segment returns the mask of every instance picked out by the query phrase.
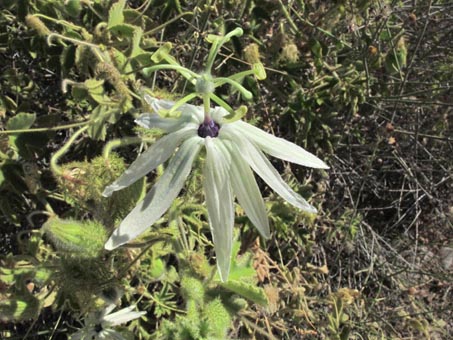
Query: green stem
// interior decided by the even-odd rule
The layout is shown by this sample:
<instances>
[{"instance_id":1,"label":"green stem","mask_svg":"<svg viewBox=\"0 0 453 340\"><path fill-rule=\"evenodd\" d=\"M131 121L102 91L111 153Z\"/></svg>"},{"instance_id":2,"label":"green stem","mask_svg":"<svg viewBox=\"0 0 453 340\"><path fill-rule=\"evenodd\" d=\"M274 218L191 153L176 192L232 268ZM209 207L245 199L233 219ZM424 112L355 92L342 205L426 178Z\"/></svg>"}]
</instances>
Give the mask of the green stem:
<instances>
[{"instance_id":1,"label":"green stem","mask_svg":"<svg viewBox=\"0 0 453 340\"><path fill-rule=\"evenodd\" d=\"M76 127L78 127L86 125L90 122L89 121L85 121L83 122L75 123L64 125L52 127L44 128L24 129L14 130L8 130L0 131L0 135L3 134L11 134L28 133L41 132L54 131L68 129Z\"/></svg>"},{"instance_id":2,"label":"green stem","mask_svg":"<svg viewBox=\"0 0 453 340\"><path fill-rule=\"evenodd\" d=\"M62 171L60 167L58 165L58 161L69 149L78 137L85 131L90 127L88 126L84 126L74 133L65 145L56 152L52 157L50 161L50 167L53 173L60 176L62 175Z\"/></svg>"},{"instance_id":3,"label":"green stem","mask_svg":"<svg viewBox=\"0 0 453 340\"><path fill-rule=\"evenodd\" d=\"M94 48L99 50L100 48L98 45L87 42L72 38L67 37L63 35L56 33L52 33L48 35L47 40L48 45L51 46L52 44L52 39L55 38L60 38L60 39L68 41L78 45L82 45Z\"/></svg>"},{"instance_id":4,"label":"green stem","mask_svg":"<svg viewBox=\"0 0 453 340\"><path fill-rule=\"evenodd\" d=\"M78 26L71 23L67 21L63 20L56 19L42 14L36 13L38 14L34 14L35 17L39 17L53 22L57 24L65 26L75 30L83 30L83 27Z\"/></svg>"},{"instance_id":5,"label":"green stem","mask_svg":"<svg viewBox=\"0 0 453 340\"><path fill-rule=\"evenodd\" d=\"M207 93L209 94L204 94L202 95L204 111L204 123L208 123L211 119L210 114L210 102L211 96L215 96L215 95L211 93L212 94Z\"/></svg>"},{"instance_id":6,"label":"green stem","mask_svg":"<svg viewBox=\"0 0 453 340\"><path fill-rule=\"evenodd\" d=\"M167 26L168 25L176 21L185 16L194 14L193 12L187 11L189 12L184 12L178 15L172 19L150 30L144 33L144 36L148 36L156 33Z\"/></svg>"},{"instance_id":7,"label":"green stem","mask_svg":"<svg viewBox=\"0 0 453 340\"><path fill-rule=\"evenodd\" d=\"M57 38L71 42L77 45L81 45L93 48L93 51L95 55L99 61L103 62L105 61L102 55L101 48L99 45L94 44L76 39L70 38L60 34L56 33L52 33L48 35L47 39L47 43L50 47L52 44L52 40L53 38Z\"/></svg>"},{"instance_id":8,"label":"green stem","mask_svg":"<svg viewBox=\"0 0 453 340\"><path fill-rule=\"evenodd\" d=\"M298 34L299 34L299 30L298 28L292 19L286 7L281 0L279 0L280 6L283 13L293 31L293 33Z\"/></svg>"},{"instance_id":9,"label":"green stem","mask_svg":"<svg viewBox=\"0 0 453 340\"><path fill-rule=\"evenodd\" d=\"M300 16L297 12L298 11L294 11L294 15L302 22L310 27L315 29L329 37L341 43L345 46L349 48L353 48L352 47L349 43L338 38L333 34L330 32L323 29L319 27L307 20Z\"/></svg>"}]
</instances>

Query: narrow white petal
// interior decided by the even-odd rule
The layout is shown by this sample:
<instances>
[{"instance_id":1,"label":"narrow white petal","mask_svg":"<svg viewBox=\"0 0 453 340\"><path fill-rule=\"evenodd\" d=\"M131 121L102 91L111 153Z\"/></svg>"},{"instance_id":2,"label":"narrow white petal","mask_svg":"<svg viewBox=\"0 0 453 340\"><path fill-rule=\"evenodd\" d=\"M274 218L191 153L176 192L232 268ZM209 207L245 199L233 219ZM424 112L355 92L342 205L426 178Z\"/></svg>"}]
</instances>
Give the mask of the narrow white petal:
<instances>
[{"instance_id":1,"label":"narrow white petal","mask_svg":"<svg viewBox=\"0 0 453 340\"><path fill-rule=\"evenodd\" d=\"M80 330L70 336L70 340L82 340L85 335L86 332L82 331L84 330Z\"/></svg>"},{"instance_id":2,"label":"narrow white petal","mask_svg":"<svg viewBox=\"0 0 453 340\"><path fill-rule=\"evenodd\" d=\"M121 176L114 182L105 188L103 195L105 197L111 196L114 191L117 191L129 186L167 160L171 156L182 141L192 135L196 135L197 126L193 124L189 124L182 129L165 136L161 138L156 142L137 158Z\"/></svg>"},{"instance_id":3,"label":"narrow white petal","mask_svg":"<svg viewBox=\"0 0 453 340\"><path fill-rule=\"evenodd\" d=\"M106 315L108 315L116 308L116 304L112 303L113 304L110 304L106 307L105 307L103 311L102 318Z\"/></svg>"},{"instance_id":4,"label":"narrow white petal","mask_svg":"<svg viewBox=\"0 0 453 340\"><path fill-rule=\"evenodd\" d=\"M163 130L168 133L173 132L181 128L189 122L191 121L191 117L184 115L179 118L163 118L155 113L144 113L138 117L135 121L138 125L148 129L155 128Z\"/></svg>"},{"instance_id":5,"label":"narrow white petal","mask_svg":"<svg viewBox=\"0 0 453 340\"><path fill-rule=\"evenodd\" d=\"M129 214L121 223L119 227L115 230L105 245L106 249L111 250L135 238L161 217L170 206L179 193L191 169L193 161L199 152L202 141L201 137L195 136L185 141L181 146L175 155L170 161L164 173L146 196Z\"/></svg>"},{"instance_id":6,"label":"narrow white petal","mask_svg":"<svg viewBox=\"0 0 453 340\"><path fill-rule=\"evenodd\" d=\"M214 244L218 269L222 282L227 281L229 273L233 234L234 219L233 200L229 176L230 167L229 152L222 152L222 141L217 138L213 139L206 137L205 142L207 153L203 174L203 183L208 211L208 217Z\"/></svg>"},{"instance_id":7,"label":"narrow white petal","mask_svg":"<svg viewBox=\"0 0 453 340\"><path fill-rule=\"evenodd\" d=\"M234 192L240 204L245 211L248 217L258 230L263 237L268 238L270 235L269 225L264 202L252 171L247 163L242 156L240 151L234 143L225 143L230 151L231 159L231 181Z\"/></svg>"},{"instance_id":8,"label":"narrow white petal","mask_svg":"<svg viewBox=\"0 0 453 340\"><path fill-rule=\"evenodd\" d=\"M297 145L286 140L272 135L243 121L238 121L231 124L231 127L240 132L254 143L267 154L290 162L309 167L316 168L327 169L329 168L324 162L314 155Z\"/></svg>"},{"instance_id":9,"label":"narrow white petal","mask_svg":"<svg viewBox=\"0 0 453 340\"><path fill-rule=\"evenodd\" d=\"M284 199L299 209L312 213L316 213L316 209L308 203L305 199L295 192L286 184L277 171L261 151L251 142L233 129L223 129L223 133L222 137L228 138L236 143L243 154L244 158L256 173L276 192Z\"/></svg>"},{"instance_id":10,"label":"narrow white petal","mask_svg":"<svg viewBox=\"0 0 453 340\"><path fill-rule=\"evenodd\" d=\"M229 112L224 109L224 108L216 106L216 107L211 109L210 112L210 114L213 120L218 123L221 123L223 119L223 117L229 114Z\"/></svg>"},{"instance_id":11,"label":"narrow white petal","mask_svg":"<svg viewBox=\"0 0 453 340\"><path fill-rule=\"evenodd\" d=\"M203 108L199 106L195 106L190 104L184 104L176 110L181 111L183 116L194 118L200 123L203 121L204 115ZM155 113L157 113L161 110L170 110L174 106L175 102L163 99L154 98L148 95L144 96L145 101L149 104Z\"/></svg>"},{"instance_id":12,"label":"narrow white petal","mask_svg":"<svg viewBox=\"0 0 453 340\"><path fill-rule=\"evenodd\" d=\"M111 326L114 326L126 323L130 321L141 317L141 316L147 314L144 311L140 312L133 311L134 308L135 310L135 305L128 307L120 310L116 312L105 316L102 320Z\"/></svg>"},{"instance_id":13,"label":"narrow white petal","mask_svg":"<svg viewBox=\"0 0 453 340\"><path fill-rule=\"evenodd\" d=\"M101 340L127 340L126 338L122 336L122 334L112 329L105 329L103 330L102 330L96 339ZM87 338L87 340L90 340L95 338Z\"/></svg>"}]
</instances>

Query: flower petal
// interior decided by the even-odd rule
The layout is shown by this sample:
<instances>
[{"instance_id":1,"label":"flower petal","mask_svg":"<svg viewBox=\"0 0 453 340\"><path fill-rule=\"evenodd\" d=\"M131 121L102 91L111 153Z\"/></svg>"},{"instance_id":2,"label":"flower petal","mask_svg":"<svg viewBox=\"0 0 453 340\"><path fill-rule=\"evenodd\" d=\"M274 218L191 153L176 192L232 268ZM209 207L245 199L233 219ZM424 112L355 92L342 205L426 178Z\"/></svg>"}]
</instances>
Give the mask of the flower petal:
<instances>
[{"instance_id":1,"label":"flower petal","mask_svg":"<svg viewBox=\"0 0 453 340\"><path fill-rule=\"evenodd\" d=\"M111 196L114 191L117 191L129 186L164 162L173 154L175 150L182 141L192 135L196 135L197 126L193 124L189 124L184 128L161 138L156 142L147 150L139 156L117 180L105 188L103 195L105 197Z\"/></svg>"},{"instance_id":2,"label":"flower petal","mask_svg":"<svg viewBox=\"0 0 453 340\"><path fill-rule=\"evenodd\" d=\"M295 144L281 138L272 135L243 121L238 121L231 124L231 127L240 132L254 143L267 154L290 162L309 167L316 168L327 169L329 168L324 162L314 155Z\"/></svg>"},{"instance_id":3,"label":"flower petal","mask_svg":"<svg viewBox=\"0 0 453 340\"><path fill-rule=\"evenodd\" d=\"M182 116L187 117L199 123L203 122L204 115L203 108L199 106L195 106L190 104L184 104L176 110L182 112ZM154 112L157 113L161 110L165 110L163 111L170 110L174 106L175 102L163 99L154 98L148 95L145 95L144 98L146 102L150 105Z\"/></svg>"},{"instance_id":4,"label":"flower petal","mask_svg":"<svg viewBox=\"0 0 453 340\"><path fill-rule=\"evenodd\" d=\"M171 160L163 174L147 195L129 214L121 223L119 227L115 230L105 245L106 249L111 250L133 239L143 232L164 214L179 193L191 169L193 161L197 155L200 149L202 141L201 137L195 136L185 141Z\"/></svg>"},{"instance_id":5,"label":"flower petal","mask_svg":"<svg viewBox=\"0 0 453 340\"><path fill-rule=\"evenodd\" d=\"M228 138L236 143L244 158L257 174L276 192L284 199L299 209L312 213L317 213L316 209L312 206L302 197L291 189L283 180L276 169L272 165L262 152L251 142L240 133L231 129L223 129L223 138Z\"/></svg>"},{"instance_id":6,"label":"flower petal","mask_svg":"<svg viewBox=\"0 0 453 340\"><path fill-rule=\"evenodd\" d=\"M269 223L264 202L252 171L247 163L241 155L241 152L234 143L225 143L229 150L231 157L231 181L234 192L240 204L245 211L248 217L258 230L263 237L267 238L270 236Z\"/></svg>"},{"instance_id":7,"label":"flower petal","mask_svg":"<svg viewBox=\"0 0 453 340\"><path fill-rule=\"evenodd\" d=\"M212 139L208 136L205 140L207 153L205 165L203 173L203 183L208 211L208 217L214 244L218 268L221 280L225 282L228 278L230 267L233 234L234 218L233 199L229 177L229 153L222 150L223 142L217 138Z\"/></svg>"},{"instance_id":8,"label":"flower petal","mask_svg":"<svg viewBox=\"0 0 453 340\"><path fill-rule=\"evenodd\" d=\"M182 128L184 125L191 121L190 117L184 115L177 119L175 118L163 118L155 113L144 113L138 117L135 121L140 126L148 129L155 128L163 130L166 132L170 133Z\"/></svg>"},{"instance_id":9,"label":"flower petal","mask_svg":"<svg viewBox=\"0 0 453 340\"><path fill-rule=\"evenodd\" d=\"M86 338L86 340L91 339L95 339L102 340L106 339L111 340L126 340L126 339L122 334L118 332L113 329L103 329L95 338L89 337Z\"/></svg>"},{"instance_id":10,"label":"flower petal","mask_svg":"<svg viewBox=\"0 0 453 340\"><path fill-rule=\"evenodd\" d=\"M146 311L138 312L132 310L137 306L134 305L120 310L112 314L106 315L103 319L103 321L107 323L110 326L114 326L126 323L130 321L141 317L141 316L146 314Z\"/></svg>"}]
</instances>

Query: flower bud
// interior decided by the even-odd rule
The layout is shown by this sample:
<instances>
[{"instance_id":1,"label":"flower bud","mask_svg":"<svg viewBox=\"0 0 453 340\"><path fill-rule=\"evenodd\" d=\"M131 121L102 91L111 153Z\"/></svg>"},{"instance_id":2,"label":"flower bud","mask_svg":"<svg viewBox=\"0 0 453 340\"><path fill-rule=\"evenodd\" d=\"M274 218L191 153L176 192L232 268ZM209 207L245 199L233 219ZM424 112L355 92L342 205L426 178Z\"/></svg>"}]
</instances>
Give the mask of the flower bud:
<instances>
[{"instance_id":1,"label":"flower bud","mask_svg":"<svg viewBox=\"0 0 453 340\"><path fill-rule=\"evenodd\" d=\"M296 63L299 59L299 52L297 46L293 43L288 43L283 46L280 56L280 60L284 62L291 63Z\"/></svg>"},{"instance_id":2,"label":"flower bud","mask_svg":"<svg viewBox=\"0 0 453 340\"><path fill-rule=\"evenodd\" d=\"M100 224L94 221L86 221L82 222L74 220L64 220L57 217L52 217L42 226L45 232L59 252L60 251L73 253L79 257L97 257L103 249L107 238L107 234L105 228Z\"/></svg>"},{"instance_id":3,"label":"flower bud","mask_svg":"<svg viewBox=\"0 0 453 340\"><path fill-rule=\"evenodd\" d=\"M47 27L37 16L33 15L27 15L25 19L27 26L37 31L38 35L42 36L46 36L50 34L50 30Z\"/></svg>"},{"instance_id":4,"label":"flower bud","mask_svg":"<svg viewBox=\"0 0 453 340\"><path fill-rule=\"evenodd\" d=\"M244 48L244 56L245 60L251 64L260 63L260 57L259 48L258 44L254 43L251 43Z\"/></svg>"}]
</instances>

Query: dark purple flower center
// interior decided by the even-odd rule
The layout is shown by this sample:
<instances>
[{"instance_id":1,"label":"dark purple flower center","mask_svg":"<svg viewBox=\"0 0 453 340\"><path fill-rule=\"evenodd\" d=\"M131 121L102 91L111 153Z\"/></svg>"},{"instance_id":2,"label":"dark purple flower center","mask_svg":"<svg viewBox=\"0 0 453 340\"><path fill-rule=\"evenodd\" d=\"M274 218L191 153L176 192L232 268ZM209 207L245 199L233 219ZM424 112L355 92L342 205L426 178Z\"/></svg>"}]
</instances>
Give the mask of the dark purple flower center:
<instances>
[{"instance_id":1,"label":"dark purple flower center","mask_svg":"<svg viewBox=\"0 0 453 340\"><path fill-rule=\"evenodd\" d=\"M199 126L198 131L198 135L203 138L210 137L217 137L219 133L220 128L219 124L218 124L211 119L210 121L204 122Z\"/></svg>"}]
</instances>

